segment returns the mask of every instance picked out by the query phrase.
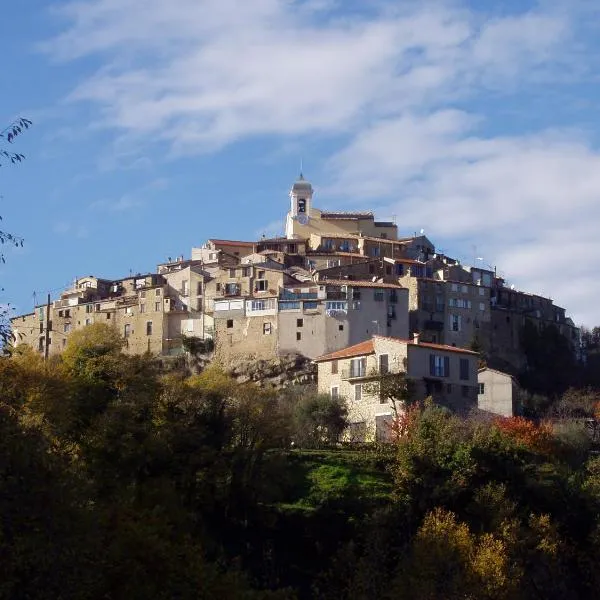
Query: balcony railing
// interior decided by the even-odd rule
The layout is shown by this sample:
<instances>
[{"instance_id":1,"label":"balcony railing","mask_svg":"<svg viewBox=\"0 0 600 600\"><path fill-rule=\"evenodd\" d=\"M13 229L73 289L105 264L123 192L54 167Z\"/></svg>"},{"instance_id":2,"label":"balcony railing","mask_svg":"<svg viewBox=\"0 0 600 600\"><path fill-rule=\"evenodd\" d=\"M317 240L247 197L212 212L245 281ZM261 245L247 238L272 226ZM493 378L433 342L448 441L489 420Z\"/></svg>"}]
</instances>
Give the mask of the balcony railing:
<instances>
[{"instance_id":1,"label":"balcony railing","mask_svg":"<svg viewBox=\"0 0 600 600\"><path fill-rule=\"evenodd\" d=\"M341 380L349 380L365 378L373 376L377 376L376 370L371 370L369 371L365 368L351 368L342 370L341 375Z\"/></svg>"},{"instance_id":2,"label":"balcony railing","mask_svg":"<svg viewBox=\"0 0 600 600\"><path fill-rule=\"evenodd\" d=\"M302 293L291 292L286 290L282 290L280 294L280 300L288 300L292 301L297 300L315 300L319 297L317 292L300 292Z\"/></svg>"}]
</instances>

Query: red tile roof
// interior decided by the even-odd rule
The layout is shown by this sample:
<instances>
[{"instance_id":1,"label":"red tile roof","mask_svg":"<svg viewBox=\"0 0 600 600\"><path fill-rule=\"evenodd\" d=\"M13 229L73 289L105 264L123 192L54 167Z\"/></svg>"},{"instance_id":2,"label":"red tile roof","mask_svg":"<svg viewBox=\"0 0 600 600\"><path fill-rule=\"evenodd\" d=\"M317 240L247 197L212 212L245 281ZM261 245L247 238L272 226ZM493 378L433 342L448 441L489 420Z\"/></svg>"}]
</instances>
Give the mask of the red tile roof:
<instances>
[{"instance_id":1,"label":"red tile roof","mask_svg":"<svg viewBox=\"0 0 600 600\"><path fill-rule=\"evenodd\" d=\"M380 288L395 289L404 289L402 285L388 283L367 281L365 280L347 280L327 279L323 279L316 282L320 285L330 285L354 287Z\"/></svg>"},{"instance_id":2,"label":"red tile roof","mask_svg":"<svg viewBox=\"0 0 600 600\"><path fill-rule=\"evenodd\" d=\"M370 354L374 353L374 349L373 340L371 339L345 348L319 357L314 360L317 362L346 358Z\"/></svg>"},{"instance_id":3,"label":"red tile roof","mask_svg":"<svg viewBox=\"0 0 600 600\"><path fill-rule=\"evenodd\" d=\"M365 355L374 353L374 348L373 339L377 338L389 340L412 347L421 347L435 350L462 353L477 356L478 353L462 348L451 346L426 342L415 343L413 340L409 340L387 336L376 335L371 339L316 358L315 361L320 362Z\"/></svg>"},{"instance_id":4,"label":"red tile roof","mask_svg":"<svg viewBox=\"0 0 600 600\"><path fill-rule=\"evenodd\" d=\"M230 240L212 239L207 240L217 245L242 246L252 247L256 244L254 242Z\"/></svg>"}]
</instances>

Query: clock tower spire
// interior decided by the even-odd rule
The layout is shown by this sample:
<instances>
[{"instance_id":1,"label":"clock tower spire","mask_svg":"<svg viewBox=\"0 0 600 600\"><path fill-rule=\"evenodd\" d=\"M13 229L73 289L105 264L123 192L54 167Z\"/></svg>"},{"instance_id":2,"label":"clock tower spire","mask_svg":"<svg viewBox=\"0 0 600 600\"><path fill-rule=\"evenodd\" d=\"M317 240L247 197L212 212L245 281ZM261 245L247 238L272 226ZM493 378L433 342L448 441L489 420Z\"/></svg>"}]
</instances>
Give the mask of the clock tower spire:
<instances>
[{"instance_id":1,"label":"clock tower spire","mask_svg":"<svg viewBox=\"0 0 600 600\"><path fill-rule=\"evenodd\" d=\"M293 185L289 194L291 203L286 222L286 237L290 238L294 237L294 224L307 225L311 216L311 212L313 192L312 185L304 177L301 171L300 175Z\"/></svg>"}]
</instances>

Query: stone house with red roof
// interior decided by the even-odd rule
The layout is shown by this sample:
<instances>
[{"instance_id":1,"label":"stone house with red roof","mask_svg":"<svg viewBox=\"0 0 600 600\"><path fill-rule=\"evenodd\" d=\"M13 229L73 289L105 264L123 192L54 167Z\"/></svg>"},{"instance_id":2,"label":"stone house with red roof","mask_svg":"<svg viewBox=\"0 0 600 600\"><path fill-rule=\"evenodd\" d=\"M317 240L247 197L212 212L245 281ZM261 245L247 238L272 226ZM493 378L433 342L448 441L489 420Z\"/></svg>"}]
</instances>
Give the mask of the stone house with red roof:
<instances>
[{"instance_id":1,"label":"stone house with red roof","mask_svg":"<svg viewBox=\"0 0 600 600\"><path fill-rule=\"evenodd\" d=\"M465 413L477 407L478 380L477 375L479 354L457 347L421 342L416 334L412 340L374 335L371 339L316 358L318 369L318 391L332 396L344 398L348 406L350 425L348 437L351 441L388 440L391 434L390 428L395 416L404 408L373 392L373 383L379 376L389 373L404 373L413 383L415 401L431 396L435 402L445 406L456 412Z\"/></svg>"}]
</instances>

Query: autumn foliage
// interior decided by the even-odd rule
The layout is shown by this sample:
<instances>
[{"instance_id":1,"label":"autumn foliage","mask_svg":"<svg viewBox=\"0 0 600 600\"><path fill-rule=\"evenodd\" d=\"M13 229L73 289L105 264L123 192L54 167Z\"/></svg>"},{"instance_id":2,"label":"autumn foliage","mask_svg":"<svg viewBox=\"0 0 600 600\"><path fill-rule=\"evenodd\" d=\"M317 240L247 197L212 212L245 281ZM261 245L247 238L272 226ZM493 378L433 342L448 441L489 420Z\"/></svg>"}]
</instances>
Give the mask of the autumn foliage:
<instances>
[{"instance_id":1,"label":"autumn foliage","mask_svg":"<svg viewBox=\"0 0 600 600\"><path fill-rule=\"evenodd\" d=\"M537 424L530 420L523 417L518 416L516 417L503 417L496 419L495 424L500 431L517 442L534 451L539 452L549 452L552 448L553 438L551 424L544 422Z\"/></svg>"}]
</instances>

